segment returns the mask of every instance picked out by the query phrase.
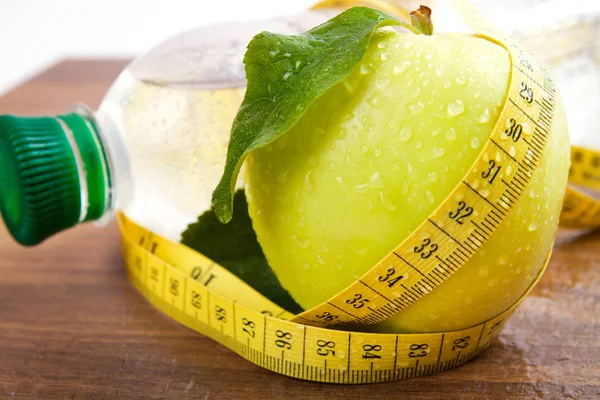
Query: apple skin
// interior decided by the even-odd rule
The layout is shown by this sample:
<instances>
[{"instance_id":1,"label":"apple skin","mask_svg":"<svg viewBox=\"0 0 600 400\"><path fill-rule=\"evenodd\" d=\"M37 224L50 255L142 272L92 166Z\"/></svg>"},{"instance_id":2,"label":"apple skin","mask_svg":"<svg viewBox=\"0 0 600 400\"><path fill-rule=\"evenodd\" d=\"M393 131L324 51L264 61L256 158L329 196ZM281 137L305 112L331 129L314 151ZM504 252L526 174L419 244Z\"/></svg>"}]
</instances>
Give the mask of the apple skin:
<instances>
[{"instance_id":1,"label":"apple skin","mask_svg":"<svg viewBox=\"0 0 600 400\"><path fill-rule=\"evenodd\" d=\"M276 141L251 153L246 162L245 182L250 214L257 235L268 261L282 284L301 306L308 309L336 295L371 268L404 239L446 198L472 165L493 128L506 98L510 70L508 53L502 47L471 35L410 35L383 28L375 34L364 57L350 75L319 98L292 129ZM556 111L555 124L540 165L519 202L490 239L470 261L433 292L409 308L372 328L388 332L425 332L466 328L497 315L517 300L536 277L553 243L569 168L569 143L564 112L560 104Z\"/></svg>"}]
</instances>

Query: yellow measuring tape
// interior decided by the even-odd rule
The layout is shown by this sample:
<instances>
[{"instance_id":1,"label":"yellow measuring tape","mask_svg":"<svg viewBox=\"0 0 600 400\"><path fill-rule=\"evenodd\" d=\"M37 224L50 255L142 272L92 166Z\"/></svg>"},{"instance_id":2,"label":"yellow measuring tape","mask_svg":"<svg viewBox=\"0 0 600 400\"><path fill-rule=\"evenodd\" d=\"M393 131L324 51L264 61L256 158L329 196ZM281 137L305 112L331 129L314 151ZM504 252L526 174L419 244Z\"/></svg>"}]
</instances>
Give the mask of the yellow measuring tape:
<instances>
[{"instance_id":1,"label":"yellow measuring tape","mask_svg":"<svg viewBox=\"0 0 600 400\"><path fill-rule=\"evenodd\" d=\"M195 251L154 234L129 220L122 213L119 217L127 272L132 283L152 304L177 322L222 344L255 364L278 373L302 379L336 383L367 383L403 379L444 371L469 361L490 345L491 339L499 333L507 320L541 276L546 265L521 299L506 311L494 318L469 328L450 332L419 334L389 334L352 332L316 327L291 321L294 316L264 297L234 275Z\"/></svg>"},{"instance_id":2,"label":"yellow measuring tape","mask_svg":"<svg viewBox=\"0 0 600 400\"><path fill-rule=\"evenodd\" d=\"M549 256L536 279L518 302L496 317L469 328L450 332L418 334L379 334L330 329L337 325L366 325L384 320L415 303L434 290L469 260L490 237L517 202L535 171L551 131L556 97L554 84L544 69L527 54L489 26L479 15L459 2L459 10L477 34L504 47L510 53L512 69L507 100L495 127L477 160L456 188L418 228L379 263L349 287L323 304L298 315L293 315L267 299L227 270L197 252L152 233L120 214L119 218L127 271L132 282L149 301L166 314L180 323L221 343L252 362L272 371L307 380L342 383L365 383L403 379L430 374L452 368L470 360L486 348L545 270ZM598 201L574 188L569 188L562 220L572 226L593 226L600 219ZM600 187L594 153L576 148L571 176L574 184ZM491 160L513 172L501 180L490 180L485 175ZM414 250L421 246L425 237L436 246L435 256L425 256ZM354 307L348 300L357 297L369 300L369 307ZM446 222L471 216L475 208L479 211L468 223L450 224ZM534 126L527 138L520 136L525 123ZM390 3L381 8L378 1L368 1L371 5L389 12ZM361 3L344 1L325 1L322 5ZM393 288L390 282L399 280L401 284ZM522 85L530 89L523 96Z\"/></svg>"},{"instance_id":3,"label":"yellow measuring tape","mask_svg":"<svg viewBox=\"0 0 600 400\"><path fill-rule=\"evenodd\" d=\"M576 146L571 146L571 168L569 172L569 180L570 184L566 192L561 213L560 220L561 225L568 228L583 229L590 229L600 227L600 201L593 196L593 190L600 194L600 152Z\"/></svg>"}]
</instances>

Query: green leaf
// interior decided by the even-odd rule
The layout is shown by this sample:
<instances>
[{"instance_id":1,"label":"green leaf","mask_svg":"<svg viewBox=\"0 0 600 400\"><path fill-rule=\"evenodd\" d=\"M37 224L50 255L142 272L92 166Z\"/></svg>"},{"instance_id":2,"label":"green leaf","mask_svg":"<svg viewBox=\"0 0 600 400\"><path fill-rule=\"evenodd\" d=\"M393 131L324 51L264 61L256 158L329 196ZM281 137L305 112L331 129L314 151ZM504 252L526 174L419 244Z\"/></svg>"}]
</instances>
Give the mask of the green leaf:
<instances>
[{"instance_id":1,"label":"green leaf","mask_svg":"<svg viewBox=\"0 0 600 400\"><path fill-rule=\"evenodd\" d=\"M302 309L281 285L269 265L259 244L250 219L244 191L240 190L235 195L235 206L231 223L225 225L220 223L217 219L214 212L210 210L199 216L197 222L188 226L187 230L182 235L181 243L199 252L224 267L275 303L293 313L300 313Z\"/></svg>"},{"instance_id":2,"label":"green leaf","mask_svg":"<svg viewBox=\"0 0 600 400\"><path fill-rule=\"evenodd\" d=\"M376 28L391 25L401 25L413 31L413 27L405 24L380 11L364 7L354 7L340 14L327 22L300 35L288 36L265 32L258 34L251 40L244 58L245 69L248 82L245 98L233 123L224 173L213 194L212 203L218 219L225 224L232 218L233 192L239 171L247 154L251 151L271 143L292 128L313 102L325 92L349 74L362 58Z\"/></svg>"}]
</instances>

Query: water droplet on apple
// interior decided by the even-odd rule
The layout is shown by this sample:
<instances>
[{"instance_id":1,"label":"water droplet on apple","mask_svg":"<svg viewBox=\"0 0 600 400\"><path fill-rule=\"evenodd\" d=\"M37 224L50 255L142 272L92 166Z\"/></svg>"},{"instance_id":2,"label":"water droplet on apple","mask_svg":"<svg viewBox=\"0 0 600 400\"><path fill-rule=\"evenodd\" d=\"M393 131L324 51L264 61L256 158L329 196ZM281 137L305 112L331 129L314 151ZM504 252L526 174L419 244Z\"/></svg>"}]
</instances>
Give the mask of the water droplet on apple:
<instances>
[{"instance_id":1,"label":"water droplet on apple","mask_svg":"<svg viewBox=\"0 0 600 400\"><path fill-rule=\"evenodd\" d=\"M378 48L382 49L386 47L387 45L388 44L384 41L379 41L377 45Z\"/></svg>"},{"instance_id":2,"label":"water droplet on apple","mask_svg":"<svg viewBox=\"0 0 600 400\"><path fill-rule=\"evenodd\" d=\"M344 86L348 92L349 93L351 94L354 93L355 89L352 85L348 80L344 80L343 82Z\"/></svg>"},{"instance_id":3,"label":"water droplet on apple","mask_svg":"<svg viewBox=\"0 0 600 400\"><path fill-rule=\"evenodd\" d=\"M521 124L523 133L526 135L532 135L533 131L531 126L529 122L525 121L524 120Z\"/></svg>"},{"instance_id":4,"label":"water droplet on apple","mask_svg":"<svg viewBox=\"0 0 600 400\"><path fill-rule=\"evenodd\" d=\"M451 127L450 128L446 130L445 135L446 139L449 140L454 141L457 139L457 135L455 130Z\"/></svg>"},{"instance_id":5,"label":"water droplet on apple","mask_svg":"<svg viewBox=\"0 0 600 400\"><path fill-rule=\"evenodd\" d=\"M415 103L411 103L407 105L407 108L410 113L416 115L423 113L425 108L423 104L421 102L417 102Z\"/></svg>"},{"instance_id":6,"label":"water droplet on apple","mask_svg":"<svg viewBox=\"0 0 600 400\"><path fill-rule=\"evenodd\" d=\"M480 146L480 142L478 138L477 137L473 137L470 142L471 147L475 149L479 148Z\"/></svg>"},{"instance_id":7,"label":"water droplet on apple","mask_svg":"<svg viewBox=\"0 0 600 400\"><path fill-rule=\"evenodd\" d=\"M533 231L537 230L538 226L538 224L534 221L535 222L531 222L528 228L530 230L528 231Z\"/></svg>"},{"instance_id":8,"label":"water droplet on apple","mask_svg":"<svg viewBox=\"0 0 600 400\"><path fill-rule=\"evenodd\" d=\"M466 82L466 80L464 76L460 76L456 77L455 81L460 85L464 85Z\"/></svg>"},{"instance_id":9,"label":"water droplet on apple","mask_svg":"<svg viewBox=\"0 0 600 400\"><path fill-rule=\"evenodd\" d=\"M348 185L346 184L341 176L337 176L336 179L336 180L342 191L347 191L348 189Z\"/></svg>"},{"instance_id":10,"label":"water droplet on apple","mask_svg":"<svg viewBox=\"0 0 600 400\"><path fill-rule=\"evenodd\" d=\"M457 100L453 102L449 102L447 105L447 112L448 116L453 117L454 117L463 113L465 108L463 103L462 101L457 99Z\"/></svg>"},{"instance_id":11,"label":"water droplet on apple","mask_svg":"<svg viewBox=\"0 0 600 400\"><path fill-rule=\"evenodd\" d=\"M514 157L515 156L517 151L516 152L516 148L515 146L511 146L509 150L509 152L510 156Z\"/></svg>"},{"instance_id":12,"label":"water droplet on apple","mask_svg":"<svg viewBox=\"0 0 600 400\"><path fill-rule=\"evenodd\" d=\"M477 122L480 124L484 124L490 121L491 115L489 109L486 108L477 118Z\"/></svg>"},{"instance_id":13,"label":"water droplet on apple","mask_svg":"<svg viewBox=\"0 0 600 400\"><path fill-rule=\"evenodd\" d=\"M437 158L442 157L445 153L445 149L443 148L434 148L432 154L433 152L433 156Z\"/></svg>"},{"instance_id":14,"label":"water droplet on apple","mask_svg":"<svg viewBox=\"0 0 600 400\"><path fill-rule=\"evenodd\" d=\"M412 93L412 98L416 98L420 95L421 91L422 90L418 87L414 89Z\"/></svg>"},{"instance_id":15,"label":"water droplet on apple","mask_svg":"<svg viewBox=\"0 0 600 400\"><path fill-rule=\"evenodd\" d=\"M406 180L402 182L400 189L400 193L403 195L407 194L410 188L411 184L411 182L407 180Z\"/></svg>"},{"instance_id":16,"label":"water droplet on apple","mask_svg":"<svg viewBox=\"0 0 600 400\"><path fill-rule=\"evenodd\" d=\"M381 180L379 172L375 172L369 179L368 181L362 184L357 185L353 186L361 193L365 193L368 189L373 188L383 188L383 183Z\"/></svg>"},{"instance_id":17,"label":"water droplet on apple","mask_svg":"<svg viewBox=\"0 0 600 400\"><path fill-rule=\"evenodd\" d=\"M411 62L407 60L405 60L400 63L395 65L393 68L393 73L394 75L398 75L402 73L408 69L411 64Z\"/></svg>"},{"instance_id":18,"label":"water droplet on apple","mask_svg":"<svg viewBox=\"0 0 600 400\"><path fill-rule=\"evenodd\" d=\"M372 66L370 64L363 63L360 67L360 72L362 75L366 75L371 73L373 70Z\"/></svg>"},{"instance_id":19,"label":"water droplet on apple","mask_svg":"<svg viewBox=\"0 0 600 400\"><path fill-rule=\"evenodd\" d=\"M297 223L299 225L297 226L304 227L306 226L306 222L304 217L301 217L298 221Z\"/></svg>"},{"instance_id":20,"label":"water droplet on apple","mask_svg":"<svg viewBox=\"0 0 600 400\"><path fill-rule=\"evenodd\" d=\"M435 198L432 192L428 190L425 195L426 196L426 200L429 204L433 204L435 202Z\"/></svg>"},{"instance_id":21,"label":"water droplet on apple","mask_svg":"<svg viewBox=\"0 0 600 400\"><path fill-rule=\"evenodd\" d=\"M439 77L443 76L443 70L440 68L435 68L435 74Z\"/></svg>"},{"instance_id":22,"label":"water droplet on apple","mask_svg":"<svg viewBox=\"0 0 600 400\"><path fill-rule=\"evenodd\" d=\"M399 133L398 134L398 139L402 142L409 142L412 137L412 126L410 125L403 125L400 129Z\"/></svg>"},{"instance_id":23,"label":"water droplet on apple","mask_svg":"<svg viewBox=\"0 0 600 400\"><path fill-rule=\"evenodd\" d=\"M418 150L419 149L423 147L423 143L422 141L417 141L419 142L416 142L415 146ZM424 161L424 158L421 158L421 161Z\"/></svg>"},{"instance_id":24,"label":"water droplet on apple","mask_svg":"<svg viewBox=\"0 0 600 400\"><path fill-rule=\"evenodd\" d=\"M289 175L289 170L287 169L283 169L285 170L280 171L277 177L276 182L279 184L284 184L288 181Z\"/></svg>"},{"instance_id":25,"label":"water droplet on apple","mask_svg":"<svg viewBox=\"0 0 600 400\"><path fill-rule=\"evenodd\" d=\"M451 84L451 83L452 82L448 81L443 84L443 88L447 89L450 88Z\"/></svg>"},{"instance_id":26,"label":"water droplet on apple","mask_svg":"<svg viewBox=\"0 0 600 400\"><path fill-rule=\"evenodd\" d=\"M383 88L387 87L389 83L389 80L387 79L379 79L376 84L378 88L382 89Z\"/></svg>"},{"instance_id":27,"label":"water droplet on apple","mask_svg":"<svg viewBox=\"0 0 600 400\"><path fill-rule=\"evenodd\" d=\"M382 155L382 149L380 148L378 148L374 150L374 156L378 158L379 157Z\"/></svg>"},{"instance_id":28,"label":"water droplet on apple","mask_svg":"<svg viewBox=\"0 0 600 400\"><path fill-rule=\"evenodd\" d=\"M362 154L366 154L369 150L368 146L366 144L362 144L360 147L360 151Z\"/></svg>"},{"instance_id":29,"label":"water droplet on apple","mask_svg":"<svg viewBox=\"0 0 600 400\"><path fill-rule=\"evenodd\" d=\"M310 171L306 174L304 182L305 190L308 192L313 192L314 190L314 184L312 178L312 171Z\"/></svg>"},{"instance_id":30,"label":"water droplet on apple","mask_svg":"<svg viewBox=\"0 0 600 400\"><path fill-rule=\"evenodd\" d=\"M294 234L290 236L290 239L296 243L299 247L303 248L307 248L309 247L311 243L311 239L309 238L300 238Z\"/></svg>"},{"instance_id":31,"label":"water droplet on apple","mask_svg":"<svg viewBox=\"0 0 600 400\"><path fill-rule=\"evenodd\" d=\"M436 182L438 181L438 177L436 173L434 172L429 172L428 175L428 182L432 182L430 183Z\"/></svg>"},{"instance_id":32,"label":"water droplet on apple","mask_svg":"<svg viewBox=\"0 0 600 400\"><path fill-rule=\"evenodd\" d=\"M368 99L367 98L367 103L369 103L372 107L376 108L380 108L381 107L380 103L380 99L378 95L378 93L382 93L379 91L377 91L373 96Z\"/></svg>"},{"instance_id":33,"label":"water droplet on apple","mask_svg":"<svg viewBox=\"0 0 600 400\"><path fill-rule=\"evenodd\" d=\"M407 40L408 41L404 41L403 46L404 44L405 49L410 49L413 45L413 43L412 42Z\"/></svg>"},{"instance_id":34,"label":"water droplet on apple","mask_svg":"<svg viewBox=\"0 0 600 400\"><path fill-rule=\"evenodd\" d=\"M381 190L379 193L380 203L383 208L391 212L395 211L397 208L397 206L386 199L384 194Z\"/></svg>"},{"instance_id":35,"label":"water droplet on apple","mask_svg":"<svg viewBox=\"0 0 600 400\"><path fill-rule=\"evenodd\" d=\"M491 280L490 280L487 285L488 287L492 287L497 285L499 282L500 281L496 278L495 278Z\"/></svg>"},{"instance_id":36,"label":"water droplet on apple","mask_svg":"<svg viewBox=\"0 0 600 400\"><path fill-rule=\"evenodd\" d=\"M336 169L336 165L335 162L331 161L329 164L329 168L330 170L334 170Z\"/></svg>"},{"instance_id":37,"label":"water droplet on apple","mask_svg":"<svg viewBox=\"0 0 600 400\"><path fill-rule=\"evenodd\" d=\"M478 272L480 277L484 277L488 275L489 273L489 268L487 265L483 264L484 265L481 265Z\"/></svg>"},{"instance_id":38,"label":"water droplet on apple","mask_svg":"<svg viewBox=\"0 0 600 400\"><path fill-rule=\"evenodd\" d=\"M382 52L384 53L381 53L380 58L382 61L386 61L389 57L389 54L387 52Z\"/></svg>"}]
</instances>

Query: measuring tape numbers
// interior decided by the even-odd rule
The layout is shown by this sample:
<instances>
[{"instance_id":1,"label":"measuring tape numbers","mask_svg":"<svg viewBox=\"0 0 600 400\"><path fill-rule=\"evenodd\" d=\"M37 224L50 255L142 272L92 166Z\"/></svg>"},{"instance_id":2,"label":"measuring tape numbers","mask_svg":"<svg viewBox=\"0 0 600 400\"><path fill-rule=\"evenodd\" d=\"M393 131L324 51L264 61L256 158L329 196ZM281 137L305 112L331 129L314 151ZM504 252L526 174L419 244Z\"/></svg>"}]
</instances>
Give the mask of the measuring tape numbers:
<instances>
[{"instance_id":1,"label":"measuring tape numbers","mask_svg":"<svg viewBox=\"0 0 600 400\"><path fill-rule=\"evenodd\" d=\"M341 293L316 307L297 315L292 314L270 301L227 270L199 253L154 234L120 214L118 218L122 237L126 269L133 284L151 303L167 315L187 327L219 342L255 364L275 372L306 380L340 383L369 383L411 378L447 370L467 362L483 351L543 274L550 256L525 294L511 307L496 317L466 329L446 332L415 334L368 333L334 329L338 324L347 327L373 324L384 320L412 305L434 290L471 259L488 240L522 195L538 165L551 132L556 100L556 89L546 70L516 45L490 26L481 16L462 1L456 1L459 11L479 36L503 46L511 57L511 72L507 98L495 127L474 164L452 192L426 220L379 263ZM570 186L561 219L575 226L583 221L600 224L600 205L589 195ZM571 175L572 183L600 188L600 175L593 169L596 158L583 149L574 149L580 160L574 160ZM366 4L402 16L406 13L392 4L375 1L324 1L317 6ZM488 171L498 166L509 172L501 179L494 179ZM349 299L367 299L369 306L355 307ZM435 253L422 254L424 240L429 245L435 245Z\"/></svg>"},{"instance_id":2,"label":"measuring tape numbers","mask_svg":"<svg viewBox=\"0 0 600 400\"><path fill-rule=\"evenodd\" d=\"M463 17L479 36L503 46L508 51L511 61L511 72L507 99L491 134L474 164L459 184L428 218L412 232L410 236L352 285L329 300L295 317L294 321L317 326L346 325L350 324L365 325L380 322L412 305L431 292L467 263L471 258L488 240L516 204L537 168L551 130L556 101L556 89L546 70L516 45L512 43L500 33L490 28L482 16L463 2L456 2ZM370 306L357 309L346 301L358 295L368 300ZM437 249L433 257L424 257L414 249L422 248L424 241ZM501 179L495 179L488 173L491 167L511 171ZM526 138L523 129L530 130Z\"/></svg>"},{"instance_id":3,"label":"measuring tape numbers","mask_svg":"<svg viewBox=\"0 0 600 400\"><path fill-rule=\"evenodd\" d=\"M120 214L119 218L127 273L131 282L154 306L179 323L222 344L253 363L274 372L301 379L334 383L369 383L412 378L451 369L472 359L488 347L492 338L498 335L507 320L543 274L549 259L549 254L540 273L519 301L497 317L469 328L450 332L418 334L395 334L352 332L317 327L291 321L294 316L266 298L224 268L191 249L163 238L147 230Z\"/></svg>"}]
</instances>

